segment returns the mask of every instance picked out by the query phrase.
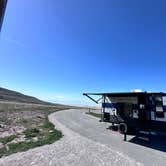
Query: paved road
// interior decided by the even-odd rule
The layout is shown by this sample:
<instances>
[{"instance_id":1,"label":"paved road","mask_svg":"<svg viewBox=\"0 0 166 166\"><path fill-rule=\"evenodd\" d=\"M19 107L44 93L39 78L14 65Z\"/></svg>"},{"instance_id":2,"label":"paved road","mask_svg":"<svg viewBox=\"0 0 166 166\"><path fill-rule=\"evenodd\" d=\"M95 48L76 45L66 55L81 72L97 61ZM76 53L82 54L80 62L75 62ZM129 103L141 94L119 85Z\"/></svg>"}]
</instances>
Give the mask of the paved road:
<instances>
[{"instance_id":1,"label":"paved road","mask_svg":"<svg viewBox=\"0 0 166 166\"><path fill-rule=\"evenodd\" d=\"M134 138L130 136L128 138L128 142L124 142L123 140L123 136L116 132L111 131L107 129L106 129L110 125L103 122L101 124L98 119L86 114L87 110L71 110L69 111L61 112L56 115L57 120L68 128L81 135L89 139L107 146L109 148L115 151L128 156L130 158L135 160L136 162L141 163L145 165L154 165L165 166L166 164L166 149L165 142L160 144L159 145L152 141L152 145L149 145L146 143L142 145L138 141L134 141ZM152 146L150 147L147 146ZM104 153L103 156L105 155Z\"/></svg>"}]
</instances>

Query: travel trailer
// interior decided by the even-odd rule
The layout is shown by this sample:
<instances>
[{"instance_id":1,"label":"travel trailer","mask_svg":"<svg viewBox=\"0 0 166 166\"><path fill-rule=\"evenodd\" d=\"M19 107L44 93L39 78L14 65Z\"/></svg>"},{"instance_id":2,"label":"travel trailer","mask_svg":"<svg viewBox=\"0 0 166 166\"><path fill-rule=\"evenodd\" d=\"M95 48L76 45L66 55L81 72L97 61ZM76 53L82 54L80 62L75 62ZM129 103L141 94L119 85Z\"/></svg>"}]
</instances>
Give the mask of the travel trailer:
<instances>
[{"instance_id":1,"label":"travel trailer","mask_svg":"<svg viewBox=\"0 0 166 166\"><path fill-rule=\"evenodd\" d=\"M148 92L134 91L134 92L112 93L85 93L83 94L92 100L97 103L101 103L101 120L105 122L109 122L113 124L119 124L117 125L123 124L122 127L126 131L130 129L140 131L147 131L166 132L166 93L158 92ZM95 100L93 96L99 96L99 100Z\"/></svg>"}]
</instances>

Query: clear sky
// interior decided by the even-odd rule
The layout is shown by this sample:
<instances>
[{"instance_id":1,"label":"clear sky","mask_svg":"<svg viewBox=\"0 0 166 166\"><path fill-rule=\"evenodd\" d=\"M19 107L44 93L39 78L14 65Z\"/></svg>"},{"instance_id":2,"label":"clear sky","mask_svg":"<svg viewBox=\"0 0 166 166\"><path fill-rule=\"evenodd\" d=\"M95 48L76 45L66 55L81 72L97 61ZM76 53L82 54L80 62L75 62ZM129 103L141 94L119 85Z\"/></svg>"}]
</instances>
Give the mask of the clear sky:
<instances>
[{"instance_id":1,"label":"clear sky","mask_svg":"<svg viewBox=\"0 0 166 166\"><path fill-rule=\"evenodd\" d=\"M0 86L19 91L27 94L36 96L42 99L57 102L75 104L87 104L88 101L82 95L83 92L98 92L129 91L135 88L150 91L166 91L166 0L28 0L24 1L16 0L10 0L8 4L0 38Z\"/></svg>"}]
</instances>

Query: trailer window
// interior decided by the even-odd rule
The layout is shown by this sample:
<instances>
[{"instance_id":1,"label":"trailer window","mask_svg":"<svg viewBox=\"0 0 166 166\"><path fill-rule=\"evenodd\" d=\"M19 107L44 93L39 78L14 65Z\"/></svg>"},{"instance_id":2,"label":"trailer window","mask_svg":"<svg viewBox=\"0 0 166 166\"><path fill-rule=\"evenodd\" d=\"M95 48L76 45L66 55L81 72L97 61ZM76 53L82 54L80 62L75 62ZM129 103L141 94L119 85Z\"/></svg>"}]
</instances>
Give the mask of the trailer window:
<instances>
[{"instance_id":1,"label":"trailer window","mask_svg":"<svg viewBox=\"0 0 166 166\"><path fill-rule=\"evenodd\" d=\"M163 101L161 96L156 96L155 98L156 112L156 117L163 118L164 118L164 114L163 105Z\"/></svg>"},{"instance_id":2,"label":"trailer window","mask_svg":"<svg viewBox=\"0 0 166 166\"><path fill-rule=\"evenodd\" d=\"M157 96L155 98L155 102L156 106L162 106L163 105L162 98L163 97Z\"/></svg>"}]
</instances>

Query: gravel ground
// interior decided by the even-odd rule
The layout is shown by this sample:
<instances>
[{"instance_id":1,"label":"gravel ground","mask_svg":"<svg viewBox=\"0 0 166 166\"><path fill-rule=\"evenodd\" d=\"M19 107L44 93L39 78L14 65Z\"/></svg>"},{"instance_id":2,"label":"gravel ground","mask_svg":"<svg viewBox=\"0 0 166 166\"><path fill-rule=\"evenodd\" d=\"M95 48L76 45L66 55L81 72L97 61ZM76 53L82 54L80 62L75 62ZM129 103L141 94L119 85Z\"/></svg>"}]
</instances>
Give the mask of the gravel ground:
<instances>
[{"instance_id":1,"label":"gravel ground","mask_svg":"<svg viewBox=\"0 0 166 166\"><path fill-rule=\"evenodd\" d=\"M117 165L130 166L141 165L140 163L129 157L118 151L112 149L98 142L94 141L79 134L66 127L56 119L56 115L59 114L63 114L60 112L56 112L58 113L54 113L49 116L50 121L55 124L56 128L60 129L63 132L64 136L62 139L50 145L46 145L42 147L36 148L25 152L14 154L10 156L1 158L0 161L0 166L56 166L110 166ZM65 111L66 113L70 111Z\"/></svg>"}]
</instances>

